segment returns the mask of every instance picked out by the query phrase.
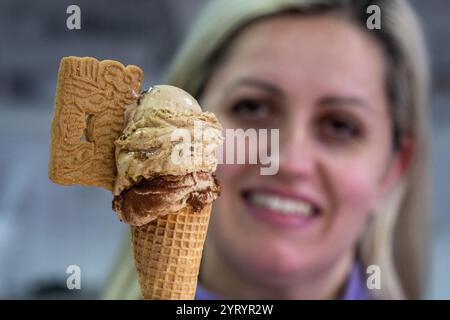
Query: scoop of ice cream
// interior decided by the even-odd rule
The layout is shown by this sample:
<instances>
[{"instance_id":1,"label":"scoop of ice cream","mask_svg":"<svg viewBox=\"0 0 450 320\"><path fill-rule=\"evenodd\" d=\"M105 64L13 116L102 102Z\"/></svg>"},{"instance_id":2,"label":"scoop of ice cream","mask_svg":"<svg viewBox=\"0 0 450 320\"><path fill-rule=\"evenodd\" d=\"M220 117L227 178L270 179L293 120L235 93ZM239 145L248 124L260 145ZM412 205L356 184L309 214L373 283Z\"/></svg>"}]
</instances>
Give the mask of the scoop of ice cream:
<instances>
[{"instance_id":1,"label":"scoop of ice cream","mask_svg":"<svg viewBox=\"0 0 450 320\"><path fill-rule=\"evenodd\" d=\"M114 196L113 207L121 220L131 225L139 226L146 224L164 214L175 213L185 209L195 212L200 212L204 206L210 203L218 197L220 191L218 183L214 175L217 165L215 151L218 145L223 142L222 128L214 114L202 111L195 99L181 89L170 86L157 86L141 94L138 100L126 109L124 127L120 136L115 142L117 174L113 192Z\"/></svg>"},{"instance_id":2,"label":"scoop of ice cream","mask_svg":"<svg viewBox=\"0 0 450 320\"><path fill-rule=\"evenodd\" d=\"M217 198L220 192L218 183L214 175L210 173L202 172L191 173L181 176L161 176L150 180L142 179L139 183L124 191L120 195L115 197L113 203L113 208L118 214L120 220L131 225L138 226L146 224L164 214L178 212L184 208L192 207L191 211L200 212L206 204L210 203Z\"/></svg>"},{"instance_id":3,"label":"scoop of ice cream","mask_svg":"<svg viewBox=\"0 0 450 320\"><path fill-rule=\"evenodd\" d=\"M143 106L142 110L150 108L153 110L159 109L160 110L165 110L170 109L171 112L184 114L189 113L201 113L202 111L198 103L192 96L182 89L168 85L160 85L150 88L147 92L143 92L138 100L138 104Z\"/></svg>"},{"instance_id":4,"label":"scoop of ice cream","mask_svg":"<svg viewBox=\"0 0 450 320\"><path fill-rule=\"evenodd\" d=\"M217 162L215 155L215 149L223 142L222 128L214 114L210 112L203 112L195 99L183 90L172 86L163 85L154 87L143 93L136 102L128 107L125 113L125 125L121 135L115 142L117 173L113 192L115 196L144 179L149 180L159 176L183 176L189 173L198 172L212 173L216 170Z\"/></svg>"}]
</instances>

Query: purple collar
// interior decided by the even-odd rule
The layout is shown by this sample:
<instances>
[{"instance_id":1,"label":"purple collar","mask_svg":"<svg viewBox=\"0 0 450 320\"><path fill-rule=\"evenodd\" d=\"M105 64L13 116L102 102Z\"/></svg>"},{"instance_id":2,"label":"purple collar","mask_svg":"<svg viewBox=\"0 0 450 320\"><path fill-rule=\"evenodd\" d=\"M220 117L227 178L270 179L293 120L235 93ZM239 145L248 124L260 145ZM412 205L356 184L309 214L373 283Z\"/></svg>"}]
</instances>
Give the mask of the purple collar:
<instances>
[{"instance_id":1,"label":"purple collar","mask_svg":"<svg viewBox=\"0 0 450 320\"><path fill-rule=\"evenodd\" d=\"M365 279L362 272L360 263L356 262L353 265L347 281L346 287L340 300L370 300L371 298L368 291L366 284Z\"/></svg>"},{"instance_id":2,"label":"purple collar","mask_svg":"<svg viewBox=\"0 0 450 320\"><path fill-rule=\"evenodd\" d=\"M365 285L363 274L361 272L361 268L359 263L355 262L352 268L344 291L342 296L339 300L367 300L371 299L368 290ZM195 300L223 300L223 298L216 294L208 291L199 283L196 292L195 296Z\"/></svg>"}]
</instances>

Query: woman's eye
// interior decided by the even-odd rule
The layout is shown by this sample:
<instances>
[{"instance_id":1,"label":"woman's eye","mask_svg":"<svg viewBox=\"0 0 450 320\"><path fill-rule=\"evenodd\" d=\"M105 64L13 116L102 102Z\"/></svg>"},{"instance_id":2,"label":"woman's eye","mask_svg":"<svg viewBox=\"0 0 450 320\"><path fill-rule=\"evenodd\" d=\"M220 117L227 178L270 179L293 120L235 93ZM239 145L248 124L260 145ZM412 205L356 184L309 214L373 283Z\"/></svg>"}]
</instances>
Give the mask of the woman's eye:
<instances>
[{"instance_id":1,"label":"woman's eye","mask_svg":"<svg viewBox=\"0 0 450 320\"><path fill-rule=\"evenodd\" d=\"M357 138L361 135L361 131L357 124L355 124L351 121L346 119L334 118L326 118L322 120L320 127L321 127L321 134L327 138L339 141L343 141L352 140Z\"/></svg>"},{"instance_id":2,"label":"woman's eye","mask_svg":"<svg viewBox=\"0 0 450 320\"><path fill-rule=\"evenodd\" d=\"M254 121L266 119L269 115L270 111L268 106L264 103L260 101L255 100L245 99L246 100L241 100L232 105L231 110L232 115L238 118L243 120Z\"/></svg>"}]
</instances>

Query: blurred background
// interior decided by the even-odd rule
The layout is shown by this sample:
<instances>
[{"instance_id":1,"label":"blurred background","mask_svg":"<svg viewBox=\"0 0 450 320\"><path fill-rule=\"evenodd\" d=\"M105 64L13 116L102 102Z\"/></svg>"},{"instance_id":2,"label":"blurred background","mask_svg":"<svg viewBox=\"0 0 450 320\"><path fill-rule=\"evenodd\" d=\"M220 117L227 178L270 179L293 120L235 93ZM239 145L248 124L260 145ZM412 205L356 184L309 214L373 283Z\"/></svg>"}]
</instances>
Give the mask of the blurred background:
<instances>
[{"instance_id":1,"label":"blurred background","mask_svg":"<svg viewBox=\"0 0 450 320\"><path fill-rule=\"evenodd\" d=\"M112 194L102 189L78 187L64 187L52 184L47 177L49 132L58 66L61 57L69 55L92 56L101 59L114 59L126 64L138 64L145 72L143 88L162 82L164 71L206 0L148 0L54 1L48 0L32 1L1 0L0 5L0 245L0 298L99 298L122 241L127 235L129 227L119 222L111 208ZM423 22L427 37L433 74L433 84L430 109L432 190L431 195L431 245L427 298L450 299L450 171L448 167L450 159L450 1L446 0L412 1ZM68 290L66 284L66 268L71 265L78 265L81 270L81 290ZM66 26L67 6L77 4L81 10L81 30L69 30Z\"/></svg>"}]
</instances>

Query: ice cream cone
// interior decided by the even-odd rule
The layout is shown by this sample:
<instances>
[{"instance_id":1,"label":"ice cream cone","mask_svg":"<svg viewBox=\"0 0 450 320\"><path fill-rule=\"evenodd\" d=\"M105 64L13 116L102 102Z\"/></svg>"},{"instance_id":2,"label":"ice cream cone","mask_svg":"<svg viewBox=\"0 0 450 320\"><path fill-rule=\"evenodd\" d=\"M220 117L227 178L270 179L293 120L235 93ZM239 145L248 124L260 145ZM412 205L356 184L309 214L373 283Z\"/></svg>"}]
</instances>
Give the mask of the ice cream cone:
<instances>
[{"instance_id":1,"label":"ice cream cone","mask_svg":"<svg viewBox=\"0 0 450 320\"><path fill-rule=\"evenodd\" d=\"M120 220L132 226L132 243L135 262L143 299L194 299L202 253L208 225L212 203L220 194L219 184L214 175L217 165L217 160L214 155L215 148L223 142L222 128L215 115L209 112L203 112L195 99L183 90L170 86L155 86L140 95L134 104L128 106L125 112L125 125L120 136L115 142L117 174L113 191L114 196L113 208L117 213ZM199 157L200 161L179 161L172 155L182 155L189 160L205 150L205 146L209 146L206 157ZM196 122L209 134L201 134L199 139ZM182 131L186 140L173 138Z\"/></svg>"},{"instance_id":2,"label":"ice cream cone","mask_svg":"<svg viewBox=\"0 0 450 320\"><path fill-rule=\"evenodd\" d=\"M62 60L59 70L51 132L50 147L49 176L52 181L65 185L99 186L113 191L113 208L120 220L131 225L134 256L142 294L145 299L194 299L201 258L211 210L211 204L220 194L219 184L214 175L218 162L214 155L216 149L223 141L222 127L214 114L207 111L203 112L199 104L191 95L179 88L167 85L155 86L138 95L143 77L143 71L135 66L125 66L116 61L109 60L99 61L90 57L67 57ZM180 158L193 159L195 161L180 161Z\"/></svg>"},{"instance_id":3,"label":"ice cream cone","mask_svg":"<svg viewBox=\"0 0 450 320\"><path fill-rule=\"evenodd\" d=\"M191 207L187 207L176 213L162 216L143 226L132 226L132 243L135 262L142 294L144 299L188 300L194 299L202 254L205 239L212 205L208 204L199 212L193 212Z\"/></svg>"}]
</instances>

